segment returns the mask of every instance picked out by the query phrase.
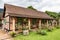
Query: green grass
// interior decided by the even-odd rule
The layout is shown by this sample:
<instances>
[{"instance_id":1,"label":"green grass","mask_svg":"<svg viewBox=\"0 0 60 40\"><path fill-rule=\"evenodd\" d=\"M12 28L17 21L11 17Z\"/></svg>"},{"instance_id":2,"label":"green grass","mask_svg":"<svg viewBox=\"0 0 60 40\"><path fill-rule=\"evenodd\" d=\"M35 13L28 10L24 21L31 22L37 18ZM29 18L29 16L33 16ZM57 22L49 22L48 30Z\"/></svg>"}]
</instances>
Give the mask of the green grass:
<instances>
[{"instance_id":1,"label":"green grass","mask_svg":"<svg viewBox=\"0 0 60 40\"><path fill-rule=\"evenodd\" d=\"M51 32L47 32L47 35L40 35L33 32L31 32L28 36L24 36L20 34L15 37L14 40L60 40L60 29L55 29Z\"/></svg>"}]
</instances>

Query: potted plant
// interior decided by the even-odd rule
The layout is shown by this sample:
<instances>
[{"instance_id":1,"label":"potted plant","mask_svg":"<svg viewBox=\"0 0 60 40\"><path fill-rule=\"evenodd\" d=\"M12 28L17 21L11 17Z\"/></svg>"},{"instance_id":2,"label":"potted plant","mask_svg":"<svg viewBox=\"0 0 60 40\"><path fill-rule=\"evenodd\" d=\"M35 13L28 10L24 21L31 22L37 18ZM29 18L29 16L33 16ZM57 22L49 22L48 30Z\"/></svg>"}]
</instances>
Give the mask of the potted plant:
<instances>
[{"instance_id":1,"label":"potted plant","mask_svg":"<svg viewBox=\"0 0 60 40\"><path fill-rule=\"evenodd\" d=\"M23 35L29 35L29 32L28 27L23 27Z\"/></svg>"}]
</instances>

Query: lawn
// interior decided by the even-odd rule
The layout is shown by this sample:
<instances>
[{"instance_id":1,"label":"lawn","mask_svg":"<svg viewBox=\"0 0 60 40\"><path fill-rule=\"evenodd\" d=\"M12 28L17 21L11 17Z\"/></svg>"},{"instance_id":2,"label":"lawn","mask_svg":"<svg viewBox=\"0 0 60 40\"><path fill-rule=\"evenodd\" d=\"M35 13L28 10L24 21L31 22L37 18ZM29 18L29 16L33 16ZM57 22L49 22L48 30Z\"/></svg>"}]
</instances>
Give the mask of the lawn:
<instances>
[{"instance_id":1,"label":"lawn","mask_svg":"<svg viewBox=\"0 0 60 40\"><path fill-rule=\"evenodd\" d=\"M31 32L28 36L24 36L20 34L15 37L14 36L14 40L60 40L60 29L55 29L51 32L47 32L47 35L40 35L33 32Z\"/></svg>"}]
</instances>

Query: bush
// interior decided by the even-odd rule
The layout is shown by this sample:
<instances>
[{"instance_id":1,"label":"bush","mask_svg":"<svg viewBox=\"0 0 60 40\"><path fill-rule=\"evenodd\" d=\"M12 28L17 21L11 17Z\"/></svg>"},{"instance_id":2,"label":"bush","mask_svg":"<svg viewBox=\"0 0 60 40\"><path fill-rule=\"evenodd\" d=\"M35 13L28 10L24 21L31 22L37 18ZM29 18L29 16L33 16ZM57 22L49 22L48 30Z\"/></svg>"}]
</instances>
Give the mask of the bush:
<instances>
[{"instance_id":1,"label":"bush","mask_svg":"<svg viewBox=\"0 0 60 40\"><path fill-rule=\"evenodd\" d=\"M53 30L51 29L47 29L47 31L51 32Z\"/></svg>"},{"instance_id":2,"label":"bush","mask_svg":"<svg viewBox=\"0 0 60 40\"><path fill-rule=\"evenodd\" d=\"M47 34L45 30L44 30L37 31L38 34L45 35Z\"/></svg>"},{"instance_id":3,"label":"bush","mask_svg":"<svg viewBox=\"0 0 60 40\"><path fill-rule=\"evenodd\" d=\"M59 29L60 27L58 26L55 28Z\"/></svg>"},{"instance_id":4,"label":"bush","mask_svg":"<svg viewBox=\"0 0 60 40\"><path fill-rule=\"evenodd\" d=\"M17 36L16 35L16 33L14 32L10 32L10 35L13 37Z\"/></svg>"}]
</instances>

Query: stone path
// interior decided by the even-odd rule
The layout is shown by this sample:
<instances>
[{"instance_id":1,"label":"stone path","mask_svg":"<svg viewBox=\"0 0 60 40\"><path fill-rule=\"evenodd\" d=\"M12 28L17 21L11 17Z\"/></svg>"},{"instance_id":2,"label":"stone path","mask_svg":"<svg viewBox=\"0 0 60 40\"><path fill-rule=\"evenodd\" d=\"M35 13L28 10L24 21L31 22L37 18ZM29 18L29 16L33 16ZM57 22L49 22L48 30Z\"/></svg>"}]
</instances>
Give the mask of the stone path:
<instances>
[{"instance_id":1,"label":"stone path","mask_svg":"<svg viewBox=\"0 0 60 40\"><path fill-rule=\"evenodd\" d=\"M0 30L0 40L12 40L11 36L9 34L2 30Z\"/></svg>"}]
</instances>

